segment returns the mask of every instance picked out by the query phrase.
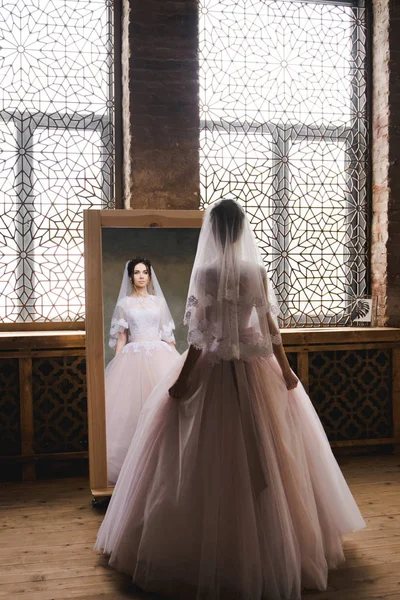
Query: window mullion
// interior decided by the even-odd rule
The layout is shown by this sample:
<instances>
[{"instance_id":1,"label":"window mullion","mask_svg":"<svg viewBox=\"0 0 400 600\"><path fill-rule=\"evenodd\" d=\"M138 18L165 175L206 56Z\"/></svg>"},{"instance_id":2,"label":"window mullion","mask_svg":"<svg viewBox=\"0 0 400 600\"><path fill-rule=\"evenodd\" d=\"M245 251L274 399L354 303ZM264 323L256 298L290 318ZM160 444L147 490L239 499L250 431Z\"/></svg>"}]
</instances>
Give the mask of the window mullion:
<instances>
[{"instance_id":1,"label":"window mullion","mask_svg":"<svg viewBox=\"0 0 400 600\"><path fill-rule=\"evenodd\" d=\"M15 125L17 150L18 154L16 164L15 190L17 190L18 206L17 212L18 216L15 221L15 234L19 257L16 276L17 286L19 293L19 298L21 303L20 312L20 317L23 321L34 319L35 309L35 289L34 274L35 252L35 206L34 202L33 153L32 143L35 126L30 114L16 111L13 115Z\"/></svg>"}]
</instances>

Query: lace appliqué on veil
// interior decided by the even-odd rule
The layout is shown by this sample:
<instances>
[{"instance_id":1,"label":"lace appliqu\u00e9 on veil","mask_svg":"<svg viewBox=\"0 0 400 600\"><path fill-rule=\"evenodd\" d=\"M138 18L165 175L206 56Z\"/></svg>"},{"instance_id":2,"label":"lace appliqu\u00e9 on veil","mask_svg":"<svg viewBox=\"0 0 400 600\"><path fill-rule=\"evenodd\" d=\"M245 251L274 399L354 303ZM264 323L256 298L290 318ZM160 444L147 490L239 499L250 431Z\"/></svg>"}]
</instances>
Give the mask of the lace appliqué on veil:
<instances>
[{"instance_id":1,"label":"lace appliqu\u00e9 on veil","mask_svg":"<svg viewBox=\"0 0 400 600\"><path fill-rule=\"evenodd\" d=\"M211 294L205 294L200 300L193 295L188 298L186 305L187 310L185 316L184 322L186 325L193 315L193 309L202 308L206 308L223 301L232 302L240 309L251 307L259 308L264 307L265 313L270 312L275 316L280 315L280 309L278 304L272 304L257 296L247 295L244 297L237 300L232 292L226 291L223 296L222 296L217 299Z\"/></svg>"},{"instance_id":2,"label":"lace appliqu\u00e9 on veil","mask_svg":"<svg viewBox=\"0 0 400 600\"><path fill-rule=\"evenodd\" d=\"M217 337L214 329L206 316L207 310L218 305L225 301L227 305L231 303L235 310L241 313L249 313L254 308L265 313L270 312L274 315L279 314L279 306L268 302L263 298L249 294L237 301L232 294L224 293L224 298L216 298L211 294L206 294L200 299L193 295L189 297L187 302L184 323L189 325L188 343L197 348L206 351L209 359L213 362L238 358L249 359L255 356L267 356L273 354L273 345L282 345L282 340L280 332L263 336L252 327L245 327L239 334L240 339L235 343L231 339L225 340L221 337ZM200 313L204 318L199 318Z\"/></svg>"},{"instance_id":3,"label":"lace appliqu\u00e9 on veil","mask_svg":"<svg viewBox=\"0 0 400 600\"><path fill-rule=\"evenodd\" d=\"M276 346L282 345L282 338L280 333L278 333L274 335L271 335L271 343L274 345L278 345Z\"/></svg>"}]
</instances>

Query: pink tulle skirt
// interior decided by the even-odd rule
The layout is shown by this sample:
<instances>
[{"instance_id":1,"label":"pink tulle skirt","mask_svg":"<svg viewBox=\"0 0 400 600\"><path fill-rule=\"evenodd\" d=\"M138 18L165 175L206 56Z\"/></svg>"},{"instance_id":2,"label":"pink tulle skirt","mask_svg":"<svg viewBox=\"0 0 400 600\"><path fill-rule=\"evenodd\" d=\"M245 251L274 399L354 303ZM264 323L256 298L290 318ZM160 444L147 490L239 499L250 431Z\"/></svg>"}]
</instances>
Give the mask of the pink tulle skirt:
<instances>
[{"instance_id":1,"label":"pink tulle skirt","mask_svg":"<svg viewBox=\"0 0 400 600\"><path fill-rule=\"evenodd\" d=\"M170 399L167 390L179 375L184 359L183 355L160 385L156 387L146 402L95 546L110 555L110 565L130 575L140 588L179 599L218 600L300 600L302 587L325 590L328 570L343 561L342 534L363 528L365 524L334 457L321 424L308 397L300 383L294 391L287 392L280 368L274 357L258 358L248 362L234 361L212 365L201 356L191 377L190 389L183 401Z\"/></svg>"},{"instance_id":2,"label":"pink tulle skirt","mask_svg":"<svg viewBox=\"0 0 400 600\"><path fill-rule=\"evenodd\" d=\"M156 385L163 379L180 357L179 353L175 349L165 342L158 340L152 341L131 342L124 347L123 351L113 358L106 368L106 436L108 480L112 485L116 482L129 447L135 432L141 411L148 397Z\"/></svg>"}]
</instances>

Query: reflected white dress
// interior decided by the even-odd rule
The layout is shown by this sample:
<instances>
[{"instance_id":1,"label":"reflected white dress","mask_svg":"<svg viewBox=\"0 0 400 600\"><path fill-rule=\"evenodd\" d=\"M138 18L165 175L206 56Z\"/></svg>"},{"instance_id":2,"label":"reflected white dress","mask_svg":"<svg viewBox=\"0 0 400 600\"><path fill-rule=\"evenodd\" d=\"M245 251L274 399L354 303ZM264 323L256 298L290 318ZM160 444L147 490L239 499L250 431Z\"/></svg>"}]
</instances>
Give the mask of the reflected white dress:
<instances>
[{"instance_id":1,"label":"reflected white dress","mask_svg":"<svg viewBox=\"0 0 400 600\"><path fill-rule=\"evenodd\" d=\"M95 547L110 555L110 565L130 575L140 588L176 599L219 600L301 600L301 587L326 589L328 570L343 561L342 534L362 528L365 524L334 457L318 417L301 383L292 391L287 391L280 367L273 354L255 354L244 360L217 360L204 348L191 375L188 392L180 402L169 397L168 389L175 382L185 360L185 355L175 364L164 381L153 392L146 403L106 515L99 531ZM239 334L243 344L250 333L251 297L241 299ZM202 322L202 336L213 318L213 289L204 292L210 304ZM250 295L254 285L247 279L244 294Z\"/></svg>"},{"instance_id":2,"label":"reflected white dress","mask_svg":"<svg viewBox=\"0 0 400 600\"><path fill-rule=\"evenodd\" d=\"M181 355L167 342L174 342L173 324L163 316L169 314L165 300L154 295L149 295L145 299L131 296L124 297L118 302L116 320L113 325L113 335L128 330L128 342L120 353L111 360L106 369L106 431L108 479L110 483L115 483L136 429L140 413L149 395L158 382L162 380Z\"/></svg>"}]
</instances>

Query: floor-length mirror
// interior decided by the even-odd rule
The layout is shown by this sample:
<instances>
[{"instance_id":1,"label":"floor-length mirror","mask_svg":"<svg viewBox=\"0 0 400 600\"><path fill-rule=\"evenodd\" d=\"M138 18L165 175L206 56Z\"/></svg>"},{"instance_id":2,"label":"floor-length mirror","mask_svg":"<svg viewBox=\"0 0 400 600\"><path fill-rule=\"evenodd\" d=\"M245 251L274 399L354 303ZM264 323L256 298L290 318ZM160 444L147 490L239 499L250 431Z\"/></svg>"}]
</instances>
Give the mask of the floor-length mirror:
<instances>
[{"instance_id":1,"label":"floor-length mirror","mask_svg":"<svg viewBox=\"0 0 400 600\"><path fill-rule=\"evenodd\" d=\"M125 455L138 422L139 415L149 393L186 349L186 330L183 321L188 286L202 220L202 211L85 211L86 316L87 350L90 475L92 492L95 497L111 494Z\"/></svg>"}]
</instances>

